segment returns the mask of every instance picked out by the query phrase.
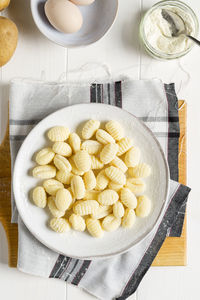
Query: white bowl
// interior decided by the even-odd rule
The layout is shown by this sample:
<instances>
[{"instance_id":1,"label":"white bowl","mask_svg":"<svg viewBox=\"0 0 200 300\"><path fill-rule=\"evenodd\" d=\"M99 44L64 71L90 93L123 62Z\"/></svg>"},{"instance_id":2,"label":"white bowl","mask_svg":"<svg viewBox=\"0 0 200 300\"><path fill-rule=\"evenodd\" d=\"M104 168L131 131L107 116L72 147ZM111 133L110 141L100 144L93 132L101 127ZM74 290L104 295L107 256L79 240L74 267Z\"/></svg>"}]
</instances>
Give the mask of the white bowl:
<instances>
[{"instance_id":1,"label":"white bowl","mask_svg":"<svg viewBox=\"0 0 200 300\"><path fill-rule=\"evenodd\" d=\"M71 257L86 259L107 258L127 251L132 247L142 241L153 229L162 216L162 213L165 206L168 193L169 181L169 173L167 163L160 145L149 129L139 120L131 114L119 108L110 105L100 104L81 104L67 107L56 112L41 121L28 135L22 145L18 153L15 164L13 176L13 188L17 207L22 220L35 237L48 247L55 251ZM87 232L77 232L73 230L63 234L58 234L49 229L48 224L50 217L48 210L39 208L32 203L30 196L30 191L38 184L43 182L29 175L29 173L35 165L33 157L36 152L47 144L47 140L45 136L48 129L57 125L68 126L71 131L80 130L80 124L91 118L99 120L103 122L113 119L117 120L122 124L125 129L126 135L134 139L134 144L138 146L142 152L142 160L152 166L152 175L145 180L147 187L145 194L152 200L152 210L149 216L145 218L138 218L132 228L128 230L121 227L114 232L105 232L104 236L99 239L91 237Z\"/></svg>"},{"instance_id":2,"label":"white bowl","mask_svg":"<svg viewBox=\"0 0 200 300\"><path fill-rule=\"evenodd\" d=\"M66 47L76 47L85 46L93 43L97 41L104 36L107 31L108 31L115 20L118 8L118 0L95 0L91 5L87 6L80 6L80 9L83 16L83 24L81 28L78 32L72 34L68 34L62 33L56 30L49 22L44 12L44 5L47 0L31 0L31 9L33 18L39 30L49 39L59 45Z\"/></svg>"}]
</instances>

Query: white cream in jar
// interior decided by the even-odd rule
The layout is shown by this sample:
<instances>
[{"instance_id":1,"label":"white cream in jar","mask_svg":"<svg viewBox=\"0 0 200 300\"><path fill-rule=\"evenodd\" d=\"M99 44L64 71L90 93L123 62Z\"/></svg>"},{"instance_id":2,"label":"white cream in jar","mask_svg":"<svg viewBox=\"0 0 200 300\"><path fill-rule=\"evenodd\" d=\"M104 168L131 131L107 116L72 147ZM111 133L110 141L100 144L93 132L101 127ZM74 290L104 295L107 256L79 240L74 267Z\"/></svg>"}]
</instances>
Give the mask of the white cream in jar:
<instances>
[{"instance_id":1,"label":"white cream in jar","mask_svg":"<svg viewBox=\"0 0 200 300\"><path fill-rule=\"evenodd\" d=\"M163 18L161 13L163 8L157 8L152 11L146 19L144 26L144 30L148 43L155 49L160 52L167 54L176 54L182 52L186 50L190 47L192 42L186 36L182 34L177 37L172 37L169 23ZM165 6L165 9L171 11L181 17L185 23L186 31L188 35L195 35L195 24L193 19L191 15L187 12L180 8L176 7L169 6Z\"/></svg>"}]
</instances>

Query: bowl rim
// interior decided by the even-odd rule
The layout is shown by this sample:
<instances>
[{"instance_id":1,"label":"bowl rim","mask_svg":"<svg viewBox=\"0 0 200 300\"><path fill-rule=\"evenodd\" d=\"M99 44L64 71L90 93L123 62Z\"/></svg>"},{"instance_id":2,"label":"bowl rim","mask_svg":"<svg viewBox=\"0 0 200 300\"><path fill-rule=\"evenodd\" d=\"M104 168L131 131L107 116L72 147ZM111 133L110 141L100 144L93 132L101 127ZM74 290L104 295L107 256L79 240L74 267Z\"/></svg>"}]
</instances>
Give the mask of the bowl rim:
<instances>
[{"instance_id":1,"label":"bowl rim","mask_svg":"<svg viewBox=\"0 0 200 300\"><path fill-rule=\"evenodd\" d=\"M119 8L119 0L115 0L116 4L116 8L113 20L111 24L103 34L100 38L96 38L93 42L85 44L73 45L64 45L61 43L57 42L51 38L46 35L46 34L41 28L38 24L35 18L34 9L33 10L34 5L32 4L36 1L35 0L31 0L31 13L35 24L38 29L43 35L44 36L49 40L54 43L65 48L71 48L69 49L78 48L83 48L96 43L102 38L107 35L113 26L116 20ZM52 26L51 24L50 26Z\"/></svg>"},{"instance_id":2,"label":"bowl rim","mask_svg":"<svg viewBox=\"0 0 200 300\"><path fill-rule=\"evenodd\" d=\"M77 259L90 259L97 260L102 259L109 258L125 253L129 251L137 245L138 245L152 233L157 224L159 224L162 219L164 215L165 208L168 204L167 205L167 200L169 195L170 179L169 167L163 149L151 130L147 127L145 123L139 119L134 115L126 110L115 106L112 107L119 110L123 110L130 115L140 123L151 136L157 145L161 154L165 166L166 176L166 189L164 197L164 201L161 207L160 212L151 228L147 232L138 242L132 243L124 249L115 252L110 254L101 254L89 256L84 256L80 257L75 255L70 255L70 257ZM64 110L69 109L73 106L74 107L80 107L87 105L100 106L98 105L109 106L111 105L99 103L81 103L79 104L71 105L58 110L52 113L46 117L41 120L29 133L23 142L18 152L16 157L13 171L12 182L13 192L15 196L17 193L17 179L17 170L20 165L20 156L23 150L22 146L26 141L31 132L35 131L40 124L45 120L60 111ZM48 243L41 239L39 234L35 233L32 228L27 222L23 221L26 226L31 233L36 238L44 245L48 248L58 253L58 250L53 247L49 247ZM23 214L19 205L18 207L18 201L15 201L20 216ZM59 254L68 255L60 251Z\"/></svg>"}]
</instances>

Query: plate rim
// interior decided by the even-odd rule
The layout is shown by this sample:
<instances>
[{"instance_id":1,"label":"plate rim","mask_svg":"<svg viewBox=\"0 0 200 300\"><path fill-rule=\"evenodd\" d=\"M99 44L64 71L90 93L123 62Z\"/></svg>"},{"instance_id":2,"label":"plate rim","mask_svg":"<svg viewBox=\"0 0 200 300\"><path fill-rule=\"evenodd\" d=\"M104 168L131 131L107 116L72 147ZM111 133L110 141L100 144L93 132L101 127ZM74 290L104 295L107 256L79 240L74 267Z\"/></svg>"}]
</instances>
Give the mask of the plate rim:
<instances>
[{"instance_id":1,"label":"plate rim","mask_svg":"<svg viewBox=\"0 0 200 300\"><path fill-rule=\"evenodd\" d=\"M15 199L15 203L19 214L26 227L35 238L49 249L57 253L77 259L90 259L95 260L109 258L125 253L131 250L134 246L138 245L146 238L151 234L153 230L159 222L159 220L163 217L163 213L167 203L167 199L169 194L169 189L170 175L168 163L163 150L159 142L153 133L147 126L144 122L128 111L124 109L119 107L101 103L79 103L81 104L70 105L63 108L59 109L45 117L39 122L33 128L26 137L21 145L16 157L14 164L12 179L12 184L13 192ZM44 122L49 118L61 111L67 110L72 108L70 107L91 106L91 105L96 106L104 106L114 108L112 109L122 110L130 115L140 123L151 136L158 147L162 157L165 166L166 178L166 189L164 199L165 199L162 205L159 216L156 219L154 223L151 228L147 232L147 234L142 237L138 242L132 243L124 249L115 252L110 254L102 254L87 256L79 256L68 254L58 250L51 246L42 239L40 238L39 234L35 233L32 228L23 218L24 216L19 204L20 200L18 202L15 191L17 190L16 183L17 180L16 177L20 157L23 152L23 146L28 138L30 134L37 130L37 128L40 124Z\"/></svg>"}]
</instances>

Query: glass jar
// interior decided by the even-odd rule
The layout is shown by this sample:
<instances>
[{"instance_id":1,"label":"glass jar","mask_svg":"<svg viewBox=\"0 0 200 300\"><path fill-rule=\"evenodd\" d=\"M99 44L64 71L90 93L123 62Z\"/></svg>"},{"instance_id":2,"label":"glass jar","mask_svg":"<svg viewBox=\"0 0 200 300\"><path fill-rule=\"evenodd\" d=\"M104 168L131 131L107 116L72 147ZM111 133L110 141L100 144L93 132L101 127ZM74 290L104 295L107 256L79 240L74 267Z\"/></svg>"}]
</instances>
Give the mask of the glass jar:
<instances>
[{"instance_id":1,"label":"glass jar","mask_svg":"<svg viewBox=\"0 0 200 300\"><path fill-rule=\"evenodd\" d=\"M150 8L145 14L142 19L140 25L140 38L147 52L152 56L158 59L166 59L166 60L178 58L183 56L189 52L195 44L191 42L188 48L182 51L174 53L167 53L163 51L161 51L152 46L147 37L145 31L145 25L150 15L157 9L163 9L163 8L167 9L171 8L173 9L177 9L181 10L193 20L194 30L193 37L197 37L199 29L199 25L197 17L193 10L187 5L184 3L180 1L176 0L165 0L167 1L162 1L157 3Z\"/></svg>"}]
</instances>

